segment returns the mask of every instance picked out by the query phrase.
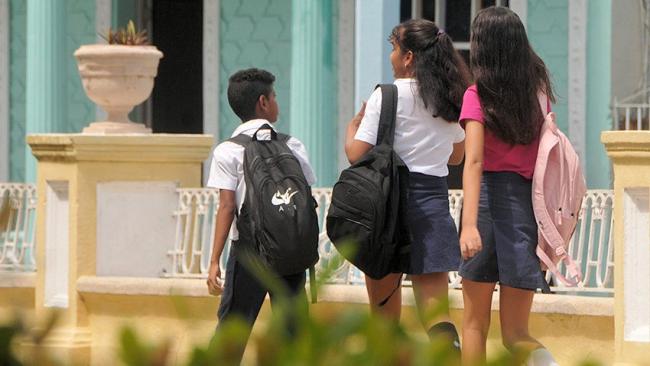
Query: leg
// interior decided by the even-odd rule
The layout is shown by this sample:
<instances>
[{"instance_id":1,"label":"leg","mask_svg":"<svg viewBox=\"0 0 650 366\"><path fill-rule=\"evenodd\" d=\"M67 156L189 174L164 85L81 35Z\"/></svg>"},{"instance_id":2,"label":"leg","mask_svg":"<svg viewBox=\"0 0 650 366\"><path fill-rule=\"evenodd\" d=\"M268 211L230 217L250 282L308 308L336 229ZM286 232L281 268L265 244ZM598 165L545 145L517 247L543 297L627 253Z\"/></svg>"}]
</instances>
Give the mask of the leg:
<instances>
[{"instance_id":1,"label":"leg","mask_svg":"<svg viewBox=\"0 0 650 366\"><path fill-rule=\"evenodd\" d=\"M243 355L250 331L257 317L263 302L266 295L266 291L250 272L248 272L242 264L238 262L231 248L231 253L228 260L226 271L225 286L218 312L219 321L216 331L216 339L223 333L224 340L234 340L228 338L228 324L234 320L243 320L248 328L248 332L245 339L233 341L237 343L225 348L231 349L232 360L240 360Z\"/></svg>"},{"instance_id":2,"label":"leg","mask_svg":"<svg viewBox=\"0 0 650 366\"><path fill-rule=\"evenodd\" d=\"M297 274L285 276L282 277L282 282L285 287L287 299L283 299L280 295L273 292L270 293L271 302L274 313L277 309L280 305L280 311L284 311L283 317L285 316L287 336L292 337L297 336L297 324L299 324L300 318L308 316L308 305L306 297L305 286L306 275L304 271ZM282 299L287 301L282 305Z\"/></svg>"},{"instance_id":3,"label":"leg","mask_svg":"<svg viewBox=\"0 0 650 366\"><path fill-rule=\"evenodd\" d=\"M520 350L530 352L538 348L544 347L540 343L529 335L528 324L530 312L535 291L519 289L507 286L501 286L500 291L500 320L502 332L502 340L505 347L511 351Z\"/></svg>"},{"instance_id":4,"label":"leg","mask_svg":"<svg viewBox=\"0 0 650 366\"><path fill-rule=\"evenodd\" d=\"M478 282L466 279L463 279L463 286L464 312L462 330L463 347L462 356L463 365L475 365L484 363L486 356L486 344L487 336L490 324L492 295L496 284L491 282Z\"/></svg>"},{"instance_id":5,"label":"leg","mask_svg":"<svg viewBox=\"0 0 650 366\"><path fill-rule=\"evenodd\" d=\"M442 322L450 322L448 300L448 272L438 272L418 275L411 275L414 293L419 315L423 325L426 330L430 329L432 325Z\"/></svg>"},{"instance_id":6,"label":"leg","mask_svg":"<svg viewBox=\"0 0 650 366\"><path fill-rule=\"evenodd\" d=\"M388 275L380 280L376 280L366 276L366 286L368 293L371 310L374 314L381 314L381 315L399 322L401 311L401 305L402 301L401 294L401 282L400 282L402 274L393 273ZM383 305L379 304L388 298L388 301ZM398 283L400 284L398 288Z\"/></svg>"}]
</instances>

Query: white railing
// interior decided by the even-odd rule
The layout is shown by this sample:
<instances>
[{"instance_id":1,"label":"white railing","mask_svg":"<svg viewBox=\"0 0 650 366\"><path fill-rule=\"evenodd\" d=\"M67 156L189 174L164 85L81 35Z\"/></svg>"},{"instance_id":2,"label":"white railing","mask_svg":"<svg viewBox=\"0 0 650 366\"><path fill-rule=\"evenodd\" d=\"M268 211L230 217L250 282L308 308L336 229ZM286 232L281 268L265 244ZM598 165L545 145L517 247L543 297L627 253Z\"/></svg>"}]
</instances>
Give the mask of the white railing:
<instances>
[{"instance_id":1,"label":"white railing","mask_svg":"<svg viewBox=\"0 0 650 366\"><path fill-rule=\"evenodd\" d=\"M650 90L643 90L639 92L621 100L615 99L612 113L614 125L612 130L650 130Z\"/></svg>"},{"instance_id":2,"label":"white railing","mask_svg":"<svg viewBox=\"0 0 650 366\"><path fill-rule=\"evenodd\" d=\"M578 287L568 288L557 284L550 274L547 277L553 291L584 293L594 292L605 293L613 293L613 214L613 193L609 190L589 190L584 199L576 232L571 241L569 252L581 267L584 274L584 280ZM179 207L175 214L177 221L177 232L174 250L168 251L172 261L172 271L166 275L170 277L206 277L208 269L216 218L216 208L218 204L218 191L210 188L200 189L179 189ZM345 261L340 261L336 251L326 234L326 213L329 208L332 188L318 188L313 190L313 194L319 205L318 214L322 230L319 239L320 260L317 266L317 272L334 265L334 272L329 282L343 284L364 284L364 277L360 271ZM450 212L458 227L463 201L462 190L451 190L449 194ZM450 276L450 287L460 288L460 279L454 271ZM228 253L229 241L221 259L224 268ZM561 272L565 272L566 268L561 267Z\"/></svg>"},{"instance_id":3,"label":"white railing","mask_svg":"<svg viewBox=\"0 0 650 366\"><path fill-rule=\"evenodd\" d=\"M35 254L34 237L36 205L36 188L33 184L13 183L0 183L0 271L26 272L35 270Z\"/></svg>"}]
</instances>

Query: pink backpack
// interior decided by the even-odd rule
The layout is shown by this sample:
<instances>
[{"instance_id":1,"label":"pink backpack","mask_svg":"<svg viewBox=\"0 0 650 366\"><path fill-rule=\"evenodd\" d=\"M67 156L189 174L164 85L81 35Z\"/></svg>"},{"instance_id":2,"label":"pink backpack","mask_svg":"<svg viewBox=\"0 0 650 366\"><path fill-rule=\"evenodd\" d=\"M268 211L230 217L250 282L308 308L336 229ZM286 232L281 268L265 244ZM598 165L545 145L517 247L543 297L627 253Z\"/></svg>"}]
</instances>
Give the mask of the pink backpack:
<instances>
[{"instance_id":1,"label":"pink backpack","mask_svg":"<svg viewBox=\"0 0 650 366\"><path fill-rule=\"evenodd\" d=\"M569 140L559 129L555 123L555 113L548 113L541 130L539 149L533 176L532 189L532 200L534 212L538 225L538 235L539 239L536 252L541 261L542 268L550 270L556 278L568 286L576 286L582 279L582 273L568 252L569 243L577 224L583 198L586 192L586 184L580 165L579 158ZM569 279L560 273L556 265L562 261L567 266ZM546 102L541 105L546 106Z\"/></svg>"}]
</instances>

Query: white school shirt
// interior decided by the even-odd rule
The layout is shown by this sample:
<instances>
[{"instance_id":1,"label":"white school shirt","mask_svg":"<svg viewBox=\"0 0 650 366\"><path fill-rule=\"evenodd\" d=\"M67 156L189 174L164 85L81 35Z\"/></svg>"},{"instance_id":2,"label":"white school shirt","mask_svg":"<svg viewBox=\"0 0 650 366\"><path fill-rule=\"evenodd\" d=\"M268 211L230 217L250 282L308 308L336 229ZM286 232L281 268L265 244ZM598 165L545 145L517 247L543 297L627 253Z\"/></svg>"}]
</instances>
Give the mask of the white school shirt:
<instances>
[{"instance_id":1,"label":"white school shirt","mask_svg":"<svg viewBox=\"0 0 650 366\"><path fill-rule=\"evenodd\" d=\"M445 177L449 174L447 164L453 149L453 144L464 141L465 133L459 123L450 123L440 117L433 117L433 113L424 106L424 102L419 96L416 79L396 79L393 83L397 86L398 94L395 134L393 148L411 171L434 176ZM372 145L376 145L380 113L382 100L381 89L377 88L367 101L365 113L355 137L356 140L363 141Z\"/></svg>"},{"instance_id":2,"label":"white school shirt","mask_svg":"<svg viewBox=\"0 0 650 366\"><path fill-rule=\"evenodd\" d=\"M244 147L233 142L225 141L217 146L213 151L211 164L207 186L213 188L230 190L235 191L237 208L240 210L246 193L246 187L243 168ZM310 163L306 149L302 142L292 136L286 143L300 164L307 182L311 186L317 181ZM264 119L255 119L243 123L236 128L232 135L234 137L242 133L251 136L263 125L270 124L275 131L275 127L268 121ZM238 232L236 228L236 217L231 228L231 236L232 240L238 240Z\"/></svg>"}]
</instances>

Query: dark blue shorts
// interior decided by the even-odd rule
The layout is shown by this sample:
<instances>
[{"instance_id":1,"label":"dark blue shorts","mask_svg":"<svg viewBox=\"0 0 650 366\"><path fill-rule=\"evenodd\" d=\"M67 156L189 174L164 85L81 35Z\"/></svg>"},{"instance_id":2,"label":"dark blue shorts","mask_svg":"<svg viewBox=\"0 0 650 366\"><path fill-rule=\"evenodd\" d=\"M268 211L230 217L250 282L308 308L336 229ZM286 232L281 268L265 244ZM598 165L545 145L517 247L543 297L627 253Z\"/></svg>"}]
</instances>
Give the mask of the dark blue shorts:
<instances>
[{"instance_id":1,"label":"dark blue shorts","mask_svg":"<svg viewBox=\"0 0 650 366\"><path fill-rule=\"evenodd\" d=\"M408 211L407 218L412 239L410 269L408 274L422 274L440 272L454 271L458 269L461 258L457 228L450 214L447 182L446 178L411 172L409 176Z\"/></svg>"},{"instance_id":2,"label":"dark blue shorts","mask_svg":"<svg viewBox=\"0 0 650 366\"><path fill-rule=\"evenodd\" d=\"M482 241L482 250L473 257L462 263L459 272L462 278L480 282L498 282L502 285L516 288L532 290L541 289L545 292L550 291L544 277L536 251L538 236L538 229L532 208L532 181L512 172L484 172L481 187L478 217L478 228Z\"/></svg>"}]
</instances>

